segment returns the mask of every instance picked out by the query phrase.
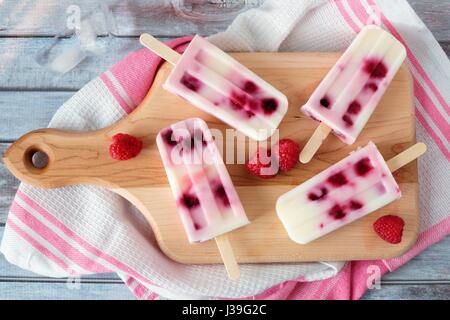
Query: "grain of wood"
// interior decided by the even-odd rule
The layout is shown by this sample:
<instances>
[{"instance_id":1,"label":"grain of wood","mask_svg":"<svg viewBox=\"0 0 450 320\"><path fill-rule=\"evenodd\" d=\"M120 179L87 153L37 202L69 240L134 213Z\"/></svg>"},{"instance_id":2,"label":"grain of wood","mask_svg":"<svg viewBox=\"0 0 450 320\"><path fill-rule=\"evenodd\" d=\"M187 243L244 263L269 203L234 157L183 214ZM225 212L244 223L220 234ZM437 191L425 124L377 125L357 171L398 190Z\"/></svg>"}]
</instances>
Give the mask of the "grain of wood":
<instances>
[{"instance_id":1,"label":"grain of wood","mask_svg":"<svg viewBox=\"0 0 450 320\"><path fill-rule=\"evenodd\" d=\"M42 48L49 47L54 40L47 38L0 38L0 46L3 50L2 58L0 61L0 91L11 90L31 90L48 91L55 90L59 91L64 90L69 90L74 91L80 89L82 86L119 61L129 53L142 47L137 38L125 38L107 37L98 39L99 46L103 49L101 54L97 56L91 56L87 58L72 70L63 75L55 73L40 65L35 61L35 57ZM450 56L450 42L441 43L448 56ZM67 47L71 44L62 39L61 48ZM170 40L167 38L158 38L162 41Z\"/></svg>"},{"instance_id":2,"label":"grain of wood","mask_svg":"<svg viewBox=\"0 0 450 320\"><path fill-rule=\"evenodd\" d=\"M381 289L370 290L363 296L363 300L450 300L450 284L422 284L418 285L406 284L398 284L394 285L381 283Z\"/></svg>"},{"instance_id":3,"label":"grain of wood","mask_svg":"<svg viewBox=\"0 0 450 320\"><path fill-rule=\"evenodd\" d=\"M418 280L425 281L429 280L438 281L450 281L450 274L449 270L450 264L450 236L448 236L441 241L428 248L422 253L413 258L412 260L403 266L391 273L386 274L383 279L387 281L397 281Z\"/></svg>"},{"instance_id":4,"label":"grain of wood","mask_svg":"<svg viewBox=\"0 0 450 320\"><path fill-rule=\"evenodd\" d=\"M66 12L71 5L77 5L80 9L81 16L85 16L91 13L92 20L96 22L96 32L100 35L108 33L103 17L103 13L100 9L97 1L71 0L48 0L44 1L34 0L23 0L19 2L15 0L5 0L0 3L0 36L53 36L65 30L68 18L72 11Z\"/></svg>"},{"instance_id":5,"label":"grain of wood","mask_svg":"<svg viewBox=\"0 0 450 320\"><path fill-rule=\"evenodd\" d=\"M439 41L450 41L450 1L446 0L407 0L425 24L431 31L435 37Z\"/></svg>"},{"instance_id":6,"label":"grain of wood","mask_svg":"<svg viewBox=\"0 0 450 320\"><path fill-rule=\"evenodd\" d=\"M11 142L17 139L24 134L37 128L46 127L53 115L60 106L74 94L74 92L55 92L27 91L23 92L19 91L0 91L0 142Z\"/></svg>"},{"instance_id":7,"label":"grain of wood","mask_svg":"<svg viewBox=\"0 0 450 320\"><path fill-rule=\"evenodd\" d=\"M8 171L4 165L3 161L0 160L0 224L6 223L7 214L15 193L16 193L19 183L19 181ZM0 143L0 154L3 154L10 144Z\"/></svg>"},{"instance_id":8,"label":"grain of wood","mask_svg":"<svg viewBox=\"0 0 450 320\"><path fill-rule=\"evenodd\" d=\"M112 23L108 25L103 18L103 13L96 2L73 0L49 0L45 1L33 0L22 1L18 7L16 0L4 0L0 6L0 36L54 36L65 29L68 15L66 11L70 5L78 5L83 15L94 12L94 19L97 23L96 28L98 35L105 35L110 32L118 36L139 36L142 32L147 32L164 37L176 37L188 34L210 35L224 30L230 24L231 20L205 23L199 20L187 19L178 13L168 1L147 0L117 1L110 6L111 18ZM432 0L407 0L434 34L438 41L450 41L450 1ZM217 15L218 12L209 12L201 6L196 6L196 10L200 13ZM222 7L221 11L227 10Z\"/></svg>"},{"instance_id":9,"label":"grain of wood","mask_svg":"<svg viewBox=\"0 0 450 320\"><path fill-rule=\"evenodd\" d=\"M134 296L126 286L120 283L87 283L83 282L79 283L69 284L64 279L60 283L37 281L39 282L27 281L0 281L0 299L11 300L19 299L28 300L68 300L72 299L79 300L135 300Z\"/></svg>"},{"instance_id":10,"label":"grain of wood","mask_svg":"<svg viewBox=\"0 0 450 320\"><path fill-rule=\"evenodd\" d=\"M114 1L109 1L110 5L105 5L109 10L104 10L95 2L75 0L48 0L44 1L34 0L22 1L18 7L16 0L4 0L0 6L0 36L53 36L65 30L67 18L71 14L66 11L70 6L77 5L83 17L92 13L96 31L98 35L105 35L109 33L118 36L138 36L144 32L167 37L177 37L192 34L208 35L222 31L229 25L232 20L206 22L196 19L188 19L168 1L152 0ZM209 10L207 6L194 5L196 12L216 17L220 14L230 11L225 7L220 8L215 11ZM104 14L109 11L109 19L105 21ZM252 7L248 3L246 7Z\"/></svg>"},{"instance_id":11,"label":"grain of wood","mask_svg":"<svg viewBox=\"0 0 450 320\"><path fill-rule=\"evenodd\" d=\"M65 74L59 74L51 71L47 68L40 65L36 62L35 58L39 51L46 47L50 46L53 40L46 38L0 38L0 45L2 52L0 63L0 87L2 91L7 90L36 90L40 91L63 90L78 90L85 84L91 80L123 58L129 53L143 47L139 43L138 39L132 38L99 38L98 43L102 50L103 54L88 57L73 69ZM71 46L64 38L61 44L61 48Z\"/></svg>"}]
</instances>

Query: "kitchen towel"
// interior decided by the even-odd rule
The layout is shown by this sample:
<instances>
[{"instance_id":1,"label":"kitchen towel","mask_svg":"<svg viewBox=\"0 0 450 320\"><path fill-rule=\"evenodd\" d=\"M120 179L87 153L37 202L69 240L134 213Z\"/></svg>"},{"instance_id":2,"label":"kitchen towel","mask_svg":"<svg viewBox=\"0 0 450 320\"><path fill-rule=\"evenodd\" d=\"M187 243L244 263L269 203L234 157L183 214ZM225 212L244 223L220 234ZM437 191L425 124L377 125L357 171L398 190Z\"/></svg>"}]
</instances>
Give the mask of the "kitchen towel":
<instances>
[{"instance_id":1,"label":"kitchen towel","mask_svg":"<svg viewBox=\"0 0 450 320\"><path fill-rule=\"evenodd\" d=\"M419 160L421 231L417 244L405 255L395 259L363 262L242 265L242 277L238 282L228 281L223 266L187 266L173 262L160 251L151 230L141 214L125 200L107 190L86 186L75 186L52 190L44 190L21 184L10 210L0 250L11 263L43 275L59 277L108 272L116 272L139 299L172 298L212 299L217 298L277 298L288 299L359 298L371 283L386 272L394 270L427 247L446 236L450 231L450 218L445 206L449 201L449 105L450 62L429 31L404 0L290 1L266 0L262 6L239 15L225 32L210 37L210 41L227 51L343 51L365 24L379 24L405 44L408 52L408 65L414 79L417 125L417 139L428 144L428 153ZM48 126L74 130L91 130L107 126L125 116L141 101L149 89L158 66L162 61L145 48L133 53L86 85L59 109ZM181 52L191 38L187 37L172 41L168 44Z\"/></svg>"}]
</instances>

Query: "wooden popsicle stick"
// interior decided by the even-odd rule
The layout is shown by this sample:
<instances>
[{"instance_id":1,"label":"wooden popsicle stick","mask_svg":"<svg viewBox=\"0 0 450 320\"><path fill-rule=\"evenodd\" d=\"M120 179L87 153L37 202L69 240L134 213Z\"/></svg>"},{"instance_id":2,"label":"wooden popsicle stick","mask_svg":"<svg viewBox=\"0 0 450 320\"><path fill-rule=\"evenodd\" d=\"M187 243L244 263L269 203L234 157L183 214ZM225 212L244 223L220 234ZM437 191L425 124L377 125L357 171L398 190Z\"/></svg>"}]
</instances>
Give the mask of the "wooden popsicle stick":
<instances>
[{"instance_id":1,"label":"wooden popsicle stick","mask_svg":"<svg viewBox=\"0 0 450 320\"><path fill-rule=\"evenodd\" d=\"M167 61L173 65L177 64L181 56L180 54L169 47L162 42L157 39L149 34L145 33L140 36L140 43L152 51L159 56Z\"/></svg>"},{"instance_id":2,"label":"wooden popsicle stick","mask_svg":"<svg viewBox=\"0 0 450 320\"><path fill-rule=\"evenodd\" d=\"M215 238L216 243L223 261L229 278L233 280L237 280L240 276L240 271L239 266L235 258L234 253L227 234L223 234Z\"/></svg>"},{"instance_id":3,"label":"wooden popsicle stick","mask_svg":"<svg viewBox=\"0 0 450 320\"><path fill-rule=\"evenodd\" d=\"M404 166L417 158L426 152L427 148L427 147L424 143L420 142L421 143L417 143L394 157L387 161L387 164L391 172L393 172Z\"/></svg>"},{"instance_id":4,"label":"wooden popsicle stick","mask_svg":"<svg viewBox=\"0 0 450 320\"><path fill-rule=\"evenodd\" d=\"M319 148L324 140L325 140L331 131L331 128L327 126L322 122L316 129L299 155L299 159L301 163L306 163L310 162L312 158Z\"/></svg>"}]
</instances>

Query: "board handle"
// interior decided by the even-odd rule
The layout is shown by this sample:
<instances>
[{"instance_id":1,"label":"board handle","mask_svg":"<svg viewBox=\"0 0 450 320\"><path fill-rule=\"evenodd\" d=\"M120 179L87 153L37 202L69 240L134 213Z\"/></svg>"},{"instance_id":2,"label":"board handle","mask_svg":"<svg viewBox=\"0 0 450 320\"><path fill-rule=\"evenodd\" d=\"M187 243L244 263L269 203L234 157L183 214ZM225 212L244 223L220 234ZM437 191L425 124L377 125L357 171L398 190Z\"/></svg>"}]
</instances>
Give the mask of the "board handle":
<instances>
[{"instance_id":1,"label":"board handle","mask_svg":"<svg viewBox=\"0 0 450 320\"><path fill-rule=\"evenodd\" d=\"M316 129L302 150L299 156L299 161L304 164L310 162L312 158L320 147L322 143L327 137L332 129L323 123L321 123Z\"/></svg>"},{"instance_id":2,"label":"board handle","mask_svg":"<svg viewBox=\"0 0 450 320\"><path fill-rule=\"evenodd\" d=\"M140 36L140 43L165 60L173 65L177 64L181 56L180 54L169 47L162 42L157 39L149 34L145 33Z\"/></svg>"},{"instance_id":3,"label":"board handle","mask_svg":"<svg viewBox=\"0 0 450 320\"><path fill-rule=\"evenodd\" d=\"M46 128L33 131L24 135L11 145L2 156L6 166L18 179L36 187L49 188L61 187L72 184L89 183L104 186L116 186L108 181L110 175L106 174L108 167L115 166L114 160L109 155L108 148L101 147L110 145L103 140L111 141L107 132L103 130L83 133L66 131ZM48 160L41 166L36 166L35 156L39 154Z\"/></svg>"},{"instance_id":4,"label":"board handle","mask_svg":"<svg viewBox=\"0 0 450 320\"><path fill-rule=\"evenodd\" d=\"M240 271L239 266L236 260L229 238L227 234L224 234L214 238L216 242L223 261L229 278L233 280L239 279L240 275Z\"/></svg>"},{"instance_id":5,"label":"board handle","mask_svg":"<svg viewBox=\"0 0 450 320\"><path fill-rule=\"evenodd\" d=\"M399 169L409 163L413 161L426 152L427 148L427 147L424 143L420 142L419 142L387 161L387 164L391 172L393 172Z\"/></svg>"}]
</instances>

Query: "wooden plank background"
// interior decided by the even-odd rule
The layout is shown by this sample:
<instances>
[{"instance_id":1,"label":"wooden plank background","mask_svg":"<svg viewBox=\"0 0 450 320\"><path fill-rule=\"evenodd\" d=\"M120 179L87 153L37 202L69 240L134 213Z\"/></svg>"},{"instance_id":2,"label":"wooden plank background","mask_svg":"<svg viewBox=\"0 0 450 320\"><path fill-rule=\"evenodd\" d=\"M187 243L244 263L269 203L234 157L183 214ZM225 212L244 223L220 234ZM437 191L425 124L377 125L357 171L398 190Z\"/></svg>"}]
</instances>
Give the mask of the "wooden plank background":
<instances>
[{"instance_id":1,"label":"wooden plank background","mask_svg":"<svg viewBox=\"0 0 450 320\"><path fill-rule=\"evenodd\" d=\"M138 0L117 2L111 9L114 23L96 25L96 29L104 54L88 58L73 70L63 75L53 73L38 65L33 58L41 49L51 45L54 36L64 29L66 21L66 8L72 4L81 3L82 11L93 11L97 21L102 21L102 10L94 2L66 0L23 0L19 2L12 0L0 1L0 89L0 154L21 135L33 129L46 126L56 109L86 83L130 52L140 47L137 38L141 32L150 32L164 40L195 33L208 35L225 29L230 21L200 23L182 18L164 1L150 1ZM50 279L22 270L10 264L0 255L0 299L133 299L132 295L117 276L112 274L83 277L78 289L70 289L65 279ZM382 280L380 289L369 290L363 299L450 299L450 237L430 248L396 271L385 276ZM445 51L450 57L450 0L408 0L430 29ZM8 209L19 182L0 164L0 238L2 237ZM114 34L108 36L107 30Z\"/></svg>"}]
</instances>

